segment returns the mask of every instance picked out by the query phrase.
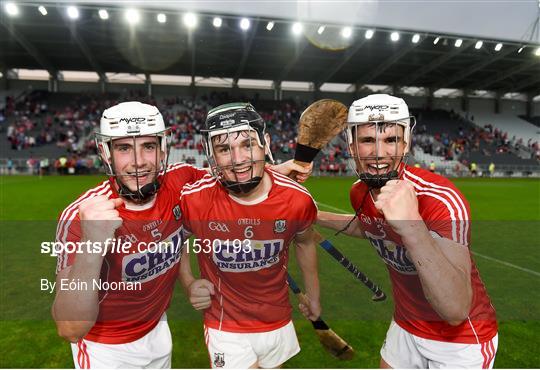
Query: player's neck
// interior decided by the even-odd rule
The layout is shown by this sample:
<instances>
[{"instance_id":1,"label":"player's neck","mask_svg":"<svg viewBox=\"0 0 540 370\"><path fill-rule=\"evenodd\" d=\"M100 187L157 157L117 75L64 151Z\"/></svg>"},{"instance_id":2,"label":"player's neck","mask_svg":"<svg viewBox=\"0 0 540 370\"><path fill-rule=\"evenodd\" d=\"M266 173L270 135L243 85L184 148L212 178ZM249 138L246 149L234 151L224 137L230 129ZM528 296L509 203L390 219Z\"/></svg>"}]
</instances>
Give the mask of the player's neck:
<instances>
[{"instance_id":1,"label":"player's neck","mask_svg":"<svg viewBox=\"0 0 540 370\"><path fill-rule=\"evenodd\" d=\"M141 211L149 209L153 207L155 203L156 199L156 195L153 195L149 200L143 203L134 202L123 198L124 200L125 207L127 210L136 211Z\"/></svg>"},{"instance_id":2,"label":"player's neck","mask_svg":"<svg viewBox=\"0 0 540 370\"><path fill-rule=\"evenodd\" d=\"M259 184L251 191L249 193L243 194L229 193L233 199L237 199L244 203L249 203L257 200L262 198L269 193L272 186L272 181L270 177L266 171L264 171L263 177Z\"/></svg>"}]
</instances>

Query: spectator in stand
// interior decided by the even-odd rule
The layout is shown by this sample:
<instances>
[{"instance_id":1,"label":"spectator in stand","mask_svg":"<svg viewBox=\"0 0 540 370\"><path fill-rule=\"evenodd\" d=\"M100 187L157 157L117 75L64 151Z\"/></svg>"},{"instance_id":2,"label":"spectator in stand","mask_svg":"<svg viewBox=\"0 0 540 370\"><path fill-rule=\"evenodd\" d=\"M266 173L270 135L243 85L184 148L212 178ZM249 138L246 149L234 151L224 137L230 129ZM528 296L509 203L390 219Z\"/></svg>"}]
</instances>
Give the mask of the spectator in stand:
<instances>
[{"instance_id":1,"label":"spectator in stand","mask_svg":"<svg viewBox=\"0 0 540 370\"><path fill-rule=\"evenodd\" d=\"M319 171L320 169L321 174L322 174L327 171L327 159L323 157L320 162Z\"/></svg>"},{"instance_id":2,"label":"spectator in stand","mask_svg":"<svg viewBox=\"0 0 540 370\"><path fill-rule=\"evenodd\" d=\"M477 176L477 164L475 162L471 162L470 167L470 171L472 176L475 177Z\"/></svg>"},{"instance_id":3,"label":"spectator in stand","mask_svg":"<svg viewBox=\"0 0 540 370\"><path fill-rule=\"evenodd\" d=\"M13 160L10 158L8 158L7 163L7 167L8 175L12 175L13 167L14 167Z\"/></svg>"},{"instance_id":4,"label":"spectator in stand","mask_svg":"<svg viewBox=\"0 0 540 370\"><path fill-rule=\"evenodd\" d=\"M36 160L32 157L34 156L30 156L27 160L26 162L27 168L29 174L32 175L34 174L35 164Z\"/></svg>"},{"instance_id":5,"label":"spectator in stand","mask_svg":"<svg viewBox=\"0 0 540 370\"><path fill-rule=\"evenodd\" d=\"M39 172L40 176L47 175L48 175L49 171L49 159L45 157L41 159L39 163Z\"/></svg>"},{"instance_id":6,"label":"spectator in stand","mask_svg":"<svg viewBox=\"0 0 540 370\"><path fill-rule=\"evenodd\" d=\"M436 169L436 165L434 161L432 160L429 166L429 168L430 172L435 173Z\"/></svg>"},{"instance_id":7,"label":"spectator in stand","mask_svg":"<svg viewBox=\"0 0 540 370\"><path fill-rule=\"evenodd\" d=\"M488 169L489 173L489 176L492 177L493 177L495 169L495 165L492 161L489 165Z\"/></svg>"},{"instance_id":8,"label":"spectator in stand","mask_svg":"<svg viewBox=\"0 0 540 370\"><path fill-rule=\"evenodd\" d=\"M342 160L340 164L340 169L341 175L347 175L348 170L348 166L347 165L346 160Z\"/></svg>"},{"instance_id":9,"label":"spectator in stand","mask_svg":"<svg viewBox=\"0 0 540 370\"><path fill-rule=\"evenodd\" d=\"M58 160L58 164L57 169L60 175L66 175L68 172L67 168L68 160L65 156L61 156Z\"/></svg>"}]
</instances>

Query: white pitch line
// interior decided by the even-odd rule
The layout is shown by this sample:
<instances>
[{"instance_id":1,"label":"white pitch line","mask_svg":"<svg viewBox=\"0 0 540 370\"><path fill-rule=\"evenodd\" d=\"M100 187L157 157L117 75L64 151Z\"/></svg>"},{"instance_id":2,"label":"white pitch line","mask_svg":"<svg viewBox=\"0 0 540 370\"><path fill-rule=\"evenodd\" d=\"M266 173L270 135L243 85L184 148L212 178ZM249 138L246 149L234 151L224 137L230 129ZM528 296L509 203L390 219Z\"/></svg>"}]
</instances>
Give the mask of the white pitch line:
<instances>
[{"instance_id":1,"label":"white pitch line","mask_svg":"<svg viewBox=\"0 0 540 370\"><path fill-rule=\"evenodd\" d=\"M532 274L536 276L540 276L540 273L532 270L515 265L501 260L496 259L492 257L481 254L478 253L473 251L472 253L476 256L478 256L486 259L491 261L499 263L508 267L510 267Z\"/></svg>"},{"instance_id":2,"label":"white pitch line","mask_svg":"<svg viewBox=\"0 0 540 370\"><path fill-rule=\"evenodd\" d=\"M538 276L540 277L540 273L536 271L525 268L508 262L504 261L488 256L479 253L474 251L471 251L474 255L491 261L496 262L505 266L509 267L525 272L529 273L533 275ZM339 212L351 214L350 213L352 212L338 208L319 202L316 203L319 205Z\"/></svg>"},{"instance_id":3,"label":"white pitch line","mask_svg":"<svg viewBox=\"0 0 540 370\"><path fill-rule=\"evenodd\" d=\"M338 208L332 206L324 203L318 202L317 203L317 204L326 208L332 209L332 210L347 214L349 214L353 213L352 211L348 211Z\"/></svg>"}]
</instances>

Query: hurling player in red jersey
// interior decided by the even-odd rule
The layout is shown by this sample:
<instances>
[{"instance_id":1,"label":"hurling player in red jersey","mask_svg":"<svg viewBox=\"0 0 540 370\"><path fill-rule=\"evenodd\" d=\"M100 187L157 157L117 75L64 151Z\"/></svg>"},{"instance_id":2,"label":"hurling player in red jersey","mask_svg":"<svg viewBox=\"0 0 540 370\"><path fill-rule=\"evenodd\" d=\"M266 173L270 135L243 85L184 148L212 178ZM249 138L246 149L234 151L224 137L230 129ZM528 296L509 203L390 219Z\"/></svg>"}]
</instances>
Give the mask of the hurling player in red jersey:
<instances>
[{"instance_id":1,"label":"hurling player in red jersey","mask_svg":"<svg viewBox=\"0 0 540 370\"><path fill-rule=\"evenodd\" d=\"M204 331L212 367L237 368L276 368L300 351L291 317L287 279L288 246L294 240L297 260L303 276L309 305L299 307L305 316L314 319L320 317L319 288L316 252L312 229L317 213L315 203L306 189L288 178L265 167L265 155L271 160L269 146L269 135L265 133L265 122L249 103L231 103L214 108L208 114L204 130L205 146L213 174L206 176L194 184L184 187L181 198L182 221L186 230L196 236L191 247L188 240L179 274L194 307L204 311ZM197 253L201 279L195 279L190 271L188 253Z\"/></svg>"},{"instance_id":2,"label":"hurling player in red jersey","mask_svg":"<svg viewBox=\"0 0 540 370\"><path fill-rule=\"evenodd\" d=\"M106 253L84 247L75 254L72 249L58 254L56 296L52 309L59 335L71 342L75 368L166 368L171 366L172 341L165 313L169 305L179 267L180 251L174 247L181 244L181 225L178 195L182 187L203 177L207 172L185 164L167 165L169 142L162 116L156 107L136 102L125 102L104 110L100 124L100 132L96 134L96 142L109 179L86 192L62 212L57 229L56 240L61 243L90 241L103 248L107 244L109 249ZM125 250L109 250L115 240L119 243L131 242ZM169 248L150 244L165 241L172 242ZM75 288L70 289L68 282L76 282Z\"/></svg>"},{"instance_id":3,"label":"hurling player in red jersey","mask_svg":"<svg viewBox=\"0 0 540 370\"><path fill-rule=\"evenodd\" d=\"M495 312L470 253L470 215L468 203L456 187L446 178L422 169L408 166L403 161L411 146L411 135L414 122L403 99L384 94L375 94L356 101L350 107L348 119L348 143L359 180L351 187L350 198L356 215L345 215L319 211L319 224L352 235L368 239L387 266L392 283L395 305L394 316L381 351L381 368L438 368L445 367L492 368L495 357L498 340Z\"/></svg>"}]
</instances>

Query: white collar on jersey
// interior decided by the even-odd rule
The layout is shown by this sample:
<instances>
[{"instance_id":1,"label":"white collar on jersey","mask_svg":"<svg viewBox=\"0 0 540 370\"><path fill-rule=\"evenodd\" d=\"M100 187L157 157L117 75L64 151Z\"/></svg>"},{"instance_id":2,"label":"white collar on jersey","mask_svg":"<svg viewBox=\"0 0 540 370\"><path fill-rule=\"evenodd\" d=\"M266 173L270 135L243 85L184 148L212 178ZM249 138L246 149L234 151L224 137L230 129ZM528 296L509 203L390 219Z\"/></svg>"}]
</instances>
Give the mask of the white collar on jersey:
<instances>
[{"instance_id":1,"label":"white collar on jersey","mask_svg":"<svg viewBox=\"0 0 540 370\"><path fill-rule=\"evenodd\" d=\"M125 207L127 210L134 211L143 211L149 209L153 207L156 201L156 196L154 196L152 200L147 203L140 205L124 200Z\"/></svg>"},{"instance_id":2,"label":"white collar on jersey","mask_svg":"<svg viewBox=\"0 0 540 370\"><path fill-rule=\"evenodd\" d=\"M228 194L231 199L240 204L245 205L255 205L260 203L267 199L268 197L269 192L263 193L260 197L250 201L246 201L231 194L230 193Z\"/></svg>"}]
</instances>

